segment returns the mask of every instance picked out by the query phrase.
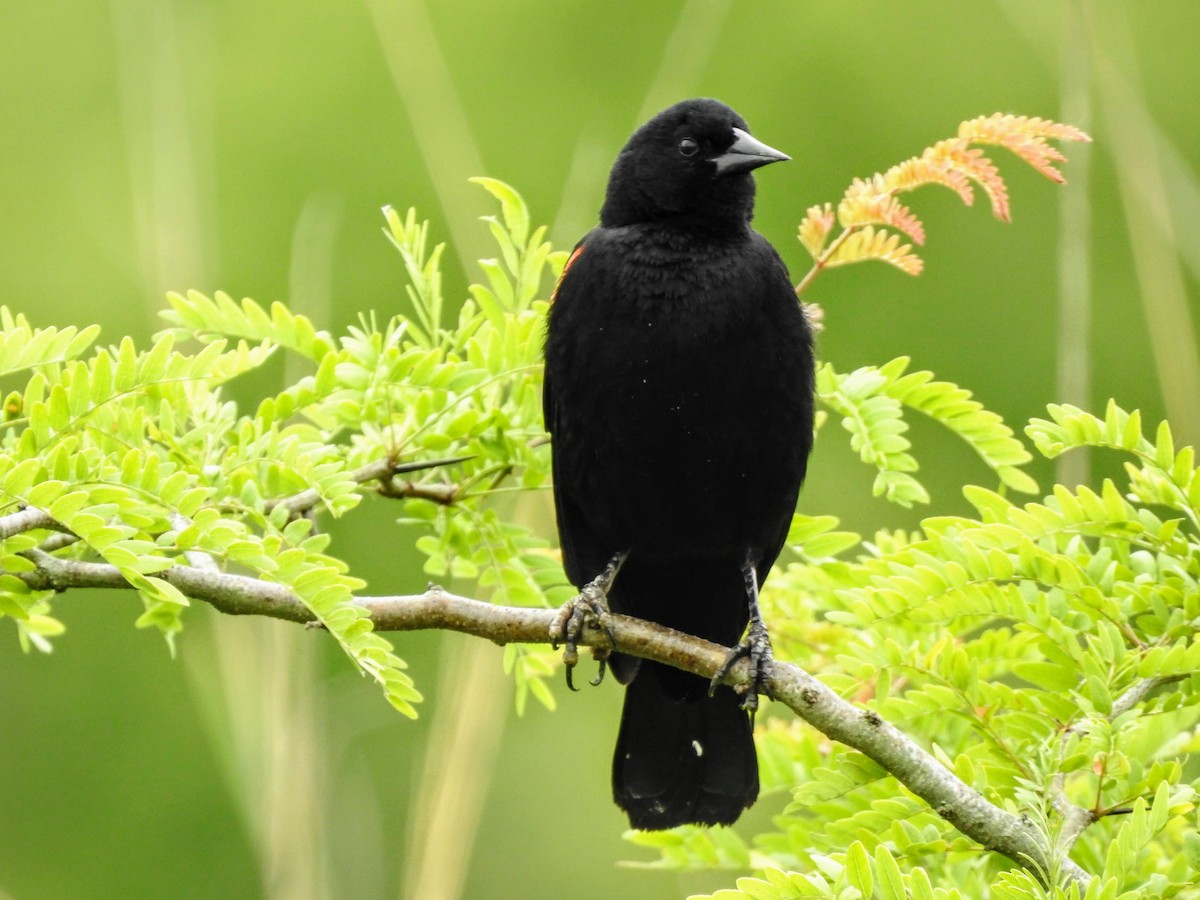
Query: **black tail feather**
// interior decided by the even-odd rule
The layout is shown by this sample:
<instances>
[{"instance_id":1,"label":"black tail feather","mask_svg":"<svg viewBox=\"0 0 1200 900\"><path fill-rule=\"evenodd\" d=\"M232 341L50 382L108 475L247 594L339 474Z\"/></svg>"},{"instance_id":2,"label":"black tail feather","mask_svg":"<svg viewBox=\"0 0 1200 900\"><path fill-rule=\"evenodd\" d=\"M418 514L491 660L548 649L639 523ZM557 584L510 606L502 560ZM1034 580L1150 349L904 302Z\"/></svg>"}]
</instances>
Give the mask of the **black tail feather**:
<instances>
[{"instance_id":1,"label":"black tail feather","mask_svg":"<svg viewBox=\"0 0 1200 900\"><path fill-rule=\"evenodd\" d=\"M731 824L757 797L759 786L757 762L749 716L740 706L740 698L729 688L721 685L710 699L704 691L689 692L687 697L675 700L659 680L669 669L645 660L627 689L613 764L614 801L628 814L632 828L659 830L683 824Z\"/></svg>"}]
</instances>

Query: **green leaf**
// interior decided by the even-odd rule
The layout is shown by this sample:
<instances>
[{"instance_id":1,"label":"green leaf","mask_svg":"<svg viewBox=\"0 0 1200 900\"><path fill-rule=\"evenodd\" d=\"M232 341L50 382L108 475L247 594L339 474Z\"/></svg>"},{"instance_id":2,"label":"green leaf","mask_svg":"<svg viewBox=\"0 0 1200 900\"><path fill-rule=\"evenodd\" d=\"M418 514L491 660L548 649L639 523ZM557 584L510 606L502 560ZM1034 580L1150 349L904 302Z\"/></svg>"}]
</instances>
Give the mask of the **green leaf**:
<instances>
[{"instance_id":1,"label":"green leaf","mask_svg":"<svg viewBox=\"0 0 1200 900\"><path fill-rule=\"evenodd\" d=\"M865 899L873 895L873 878L870 859L864 845L859 841L855 841L849 847L846 854L846 875L850 885L858 890Z\"/></svg>"},{"instance_id":2,"label":"green leaf","mask_svg":"<svg viewBox=\"0 0 1200 900\"><path fill-rule=\"evenodd\" d=\"M515 244L524 245L528 237L529 217L525 204L520 195L510 186L496 179L483 177L472 177L470 181L481 186L500 202L505 226Z\"/></svg>"},{"instance_id":3,"label":"green leaf","mask_svg":"<svg viewBox=\"0 0 1200 900\"><path fill-rule=\"evenodd\" d=\"M878 844L875 851L875 870L878 877L879 887L879 897L883 900L906 900L907 896L901 872L895 859L883 844Z\"/></svg>"},{"instance_id":4,"label":"green leaf","mask_svg":"<svg viewBox=\"0 0 1200 900\"><path fill-rule=\"evenodd\" d=\"M1054 691L1065 691L1075 689L1079 685L1079 674L1072 668L1045 661L1020 661L1013 664L1014 674L1044 689Z\"/></svg>"},{"instance_id":5,"label":"green leaf","mask_svg":"<svg viewBox=\"0 0 1200 900\"><path fill-rule=\"evenodd\" d=\"M929 875L924 868L916 867L909 872L908 881L912 896L912 900L934 900L935 896Z\"/></svg>"}]
</instances>

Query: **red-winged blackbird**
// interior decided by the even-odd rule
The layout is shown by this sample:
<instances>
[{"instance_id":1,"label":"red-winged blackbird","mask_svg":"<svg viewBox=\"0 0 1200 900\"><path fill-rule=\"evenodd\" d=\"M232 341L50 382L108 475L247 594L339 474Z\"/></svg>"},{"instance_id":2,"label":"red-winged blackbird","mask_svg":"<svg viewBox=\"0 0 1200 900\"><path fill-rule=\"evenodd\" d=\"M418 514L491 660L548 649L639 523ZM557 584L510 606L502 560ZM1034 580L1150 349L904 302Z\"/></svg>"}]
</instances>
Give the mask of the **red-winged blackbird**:
<instances>
[{"instance_id":1,"label":"red-winged blackbird","mask_svg":"<svg viewBox=\"0 0 1200 900\"><path fill-rule=\"evenodd\" d=\"M757 605L757 592L784 543L812 443L814 376L811 333L781 258L751 226L755 186L750 170L788 157L751 137L745 120L719 101L683 101L654 117L631 136L612 169L599 225L578 243L556 291L546 334L544 416L552 438L555 503L565 569L582 595L560 614L560 635L570 646L588 609L602 614L605 596L612 611L644 618L736 649L729 660L749 655L757 686L770 672L770 645ZM741 702L734 690L660 664L615 654L609 662L617 678L628 685L613 764L613 796L635 828L662 829L685 823L730 824L758 797L758 773L750 720L757 694Z\"/></svg>"}]
</instances>

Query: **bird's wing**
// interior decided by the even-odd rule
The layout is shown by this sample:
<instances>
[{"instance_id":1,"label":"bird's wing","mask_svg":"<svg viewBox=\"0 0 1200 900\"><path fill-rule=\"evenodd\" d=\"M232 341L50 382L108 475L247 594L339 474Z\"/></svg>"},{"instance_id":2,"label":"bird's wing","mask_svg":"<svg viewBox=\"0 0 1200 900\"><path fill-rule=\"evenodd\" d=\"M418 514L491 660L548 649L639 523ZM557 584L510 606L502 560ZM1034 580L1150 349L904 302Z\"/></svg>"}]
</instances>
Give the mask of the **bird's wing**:
<instances>
[{"instance_id":1,"label":"bird's wing","mask_svg":"<svg viewBox=\"0 0 1200 900\"><path fill-rule=\"evenodd\" d=\"M596 577L619 548L606 547L590 526L570 481L563 472L562 453L555 451L552 455L552 474L556 514L564 567L572 583L579 587ZM545 426L558 448L571 438L564 432L569 426L566 416L561 416L554 389L553 373L554 367L548 363L545 369L543 385L543 413ZM555 305L577 302L581 279L571 279L573 268L583 253L586 237L575 246L560 276L551 298L552 312Z\"/></svg>"}]
</instances>

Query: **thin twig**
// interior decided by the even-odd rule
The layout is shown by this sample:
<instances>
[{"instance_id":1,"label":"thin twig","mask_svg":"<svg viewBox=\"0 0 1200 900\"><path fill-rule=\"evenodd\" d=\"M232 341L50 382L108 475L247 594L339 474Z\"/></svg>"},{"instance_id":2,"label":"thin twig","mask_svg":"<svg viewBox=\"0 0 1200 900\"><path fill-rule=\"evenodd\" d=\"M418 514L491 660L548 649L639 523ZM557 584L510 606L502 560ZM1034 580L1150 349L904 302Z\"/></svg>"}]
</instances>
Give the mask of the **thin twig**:
<instances>
[{"instance_id":1,"label":"thin twig","mask_svg":"<svg viewBox=\"0 0 1200 900\"><path fill-rule=\"evenodd\" d=\"M859 226L849 226L842 231L825 249L815 261L810 269L796 286L794 291L797 296L801 296L811 283L826 266L838 248L857 230Z\"/></svg>"},{"instance_id":2,"label":"thin twig","mask_svg":"<svg viewBox=\"0 0 1200 900\"><path fill-rule=\"evenodd\" d=\"M48 536L39 545L39 549L48 553L52 553L79 542L80 538L75 534L67 532L57 532Z\"/></svg>"},{"instance_id":3,"label":"thin twig","mask_svg":"<svg viewBox=\"0 0 1200 900\"><path fill-rule=\"evenodd\" d=\"M469 460L471 456L466 455L439 459L414 461L401 463L387 458L382 458L367 464L351 473L351 479L360 484L376 481L382 481L380 492L388 496L423 496L418 490L429 486L408 482L401 482L412 490L408 493L397 489L387 481L401 474L453 465ZM303 515L320 504L322 498L317 489L311 488L292 495L268 502L265 509L269 512L279 506L286 507L292 516Z\"/></svg>"},{"instance_id":4,"label":"thin twig","mask_svg":"<svg viewBox=\"0 0 1200 900\"><path fill-rule=\"evenodd\" d=\"M443 505L452 505L461 495L461 485L453 483L425 483L392 479L381 483L379 490L380 495L388 498L425 499Z\"/></svg>"},{"instance_id":5,"label":"thin twig","mask_svg":"<svg viewBox=\"0 0 1200 900\"><path fill-rule=\"evenodd\" d=\"M1097 782L1097 796L1092 810L1079 806L1071 802L1066 795L1065 784L1067 773L1059 772L1054 777L1051 790L1051 803L1063 819L1063 824L1057 840L1056 850L1064 859L1086 828L1108 815L1119 814L1124 810L1102 810L1100 804L1100 790L1103 784L1103 776ZM1142 678L1114 700L1111 710L1106 718L1110 722L1132 709L1161 687L1181 681L1190 676L1183 674ZM1075 725L1064 730L1063 740L1079 729Z\"/></svg>"},{"instance_id":6,"label":"thin twig","mask_svg":"<svg viewBox=\"0 0 1200 900\"><path fill-rule=\"evenodd\" d=\"M18 511L0 517L0 540L8 539L20 533L34 530L43 529L61 532L67 532L64 526L51 517L48 513L40 509L32 507L27 507Z\"/></svg>"},{"instance_id":7,"label":"thin twig","mask_svg":"<svg viewBox=\"0 0 1200 900\"><path fill-rule=\"evenodd\" d=\"M1186 674L1177 674L1173 675L1149 677L1141 679L1115 699L1108 717L1110 721L1129 711L1145 699L1158 688L1184 680L1190 676Z\"/></svg>"},{"instance_id":8,"label":"thin twig","mask_svg":"<svg viewBox=\"0 0 1200 900\"><path fill-rule=\"evenodd\" d=\"M1059 811L1063 816L1063 823L1057 838L1056 852L1065 859L1078 839L1088 827L1096 822L1099 818L1095 812L1066 801L1065 794L1060 794L1065 804Z\"/></svg>"}]
</instances>

